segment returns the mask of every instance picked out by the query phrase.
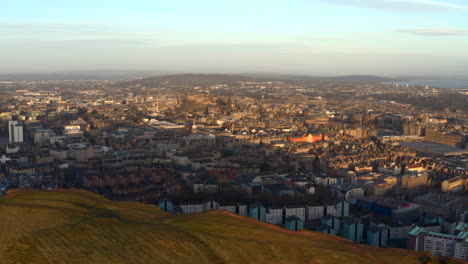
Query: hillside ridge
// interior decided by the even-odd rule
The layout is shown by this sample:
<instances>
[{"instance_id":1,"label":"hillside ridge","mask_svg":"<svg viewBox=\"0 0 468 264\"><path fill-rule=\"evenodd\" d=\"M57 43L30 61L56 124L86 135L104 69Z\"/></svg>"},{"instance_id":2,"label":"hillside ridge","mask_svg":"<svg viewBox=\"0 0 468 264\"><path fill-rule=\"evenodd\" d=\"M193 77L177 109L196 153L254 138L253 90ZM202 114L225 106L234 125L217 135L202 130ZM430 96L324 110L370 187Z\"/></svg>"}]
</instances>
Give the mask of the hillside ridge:
<instances>
[{"instance_id":1,"label":"hillside ridge","mask_svg":"<svg viewBox=\"0 0 468 264\"><path fill-rule=\"evenodd\" d=\"M342 238L308 231L295 232L250 218L235 215L225 211L218 211L189 215L171 215L161 210L156 205L148 205L135 202L113 202L90 192L77 190L59 190L55 191L13 191L0 199L0 264L7 263L205 263L355 263L363 264L370 263L392 264L396 261L403 263L419 263L419 255L415 252L396 249L380 249L352 243Z\"/></svg>"}]
</instances>

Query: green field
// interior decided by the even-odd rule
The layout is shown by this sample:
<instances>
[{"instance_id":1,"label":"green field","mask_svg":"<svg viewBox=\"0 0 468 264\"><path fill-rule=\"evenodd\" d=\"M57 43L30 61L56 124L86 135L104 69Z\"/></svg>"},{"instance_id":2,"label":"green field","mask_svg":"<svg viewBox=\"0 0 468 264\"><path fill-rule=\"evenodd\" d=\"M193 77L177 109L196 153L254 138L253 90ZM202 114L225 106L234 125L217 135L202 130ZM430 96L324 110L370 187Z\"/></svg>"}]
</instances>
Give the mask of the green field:
<instances>
[{"instance_id":1,"label":"green field","mask_svg":"<svg viewBox=\"0 0 468 264\"><path fill-rule=\"evenodd\" d=\"M352 244L341 238L313 232L293 232L248 218L220 211L191 215L172 216L154 206L131 202L113 202L86 191L34 191L22 192L16 191L0 199L0 263L166 263L322 263L326 264L345 263L375 263L388 264L403 263L407 264L420 263L417 254L409 251L393 249L381 249Z\"/></svg>"}]
</instances>

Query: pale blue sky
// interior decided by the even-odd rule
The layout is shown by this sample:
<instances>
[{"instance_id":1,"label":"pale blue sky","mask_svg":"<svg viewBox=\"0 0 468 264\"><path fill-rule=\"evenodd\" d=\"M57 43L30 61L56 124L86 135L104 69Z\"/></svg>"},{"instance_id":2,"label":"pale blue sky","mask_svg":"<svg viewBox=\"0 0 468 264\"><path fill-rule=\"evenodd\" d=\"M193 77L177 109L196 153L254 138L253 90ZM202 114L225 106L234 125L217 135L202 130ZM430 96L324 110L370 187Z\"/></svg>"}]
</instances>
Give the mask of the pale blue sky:
<instances>
[{"instance_id":1,"label":"pale blue sky","mask_svg":"<svg viewBox=\"0 0 468 264\"><path fill-rule=\"evenodd\" d=\"M0 73L15 72L74 70L95 69L135 69L174 70L184 72L275 72L317 75L332 74L464 74L468 72L468 2L460 0L200 0L196 1L180 0L135 0L131 1L83 0L78 1L50 0L15 0L0 2Z\"/></svg>"}]
</instances>

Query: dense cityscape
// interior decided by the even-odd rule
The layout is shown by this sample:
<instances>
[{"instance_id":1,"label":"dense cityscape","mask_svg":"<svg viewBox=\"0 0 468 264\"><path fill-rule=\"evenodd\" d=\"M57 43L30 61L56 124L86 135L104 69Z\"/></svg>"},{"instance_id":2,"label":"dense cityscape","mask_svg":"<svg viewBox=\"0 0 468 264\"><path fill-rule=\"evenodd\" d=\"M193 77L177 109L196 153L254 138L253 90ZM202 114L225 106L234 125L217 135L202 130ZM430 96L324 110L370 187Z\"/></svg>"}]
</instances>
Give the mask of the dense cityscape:
<instances>
[{"instance_id":1,"label":"dense cityscape","mask_svg":"<svg viewBox=\"0 0 468 264\"><path fill-rule=\"evenodd\" d=\"M427 86L413 86L401 81L368 76L351 76L341 79L319 79L198 74L185 74L117 81L101 80L0 81L0 144L1 148L0 195L5 195L12 189L86 189L114 201L135 201L156 205L174 215L199 213L214 210L223 210L295 231L309 230L343 237L354 242L377 247L405 248L468 261L468 93L466 89L445 89Z\"/></svg>"}]
</instances>

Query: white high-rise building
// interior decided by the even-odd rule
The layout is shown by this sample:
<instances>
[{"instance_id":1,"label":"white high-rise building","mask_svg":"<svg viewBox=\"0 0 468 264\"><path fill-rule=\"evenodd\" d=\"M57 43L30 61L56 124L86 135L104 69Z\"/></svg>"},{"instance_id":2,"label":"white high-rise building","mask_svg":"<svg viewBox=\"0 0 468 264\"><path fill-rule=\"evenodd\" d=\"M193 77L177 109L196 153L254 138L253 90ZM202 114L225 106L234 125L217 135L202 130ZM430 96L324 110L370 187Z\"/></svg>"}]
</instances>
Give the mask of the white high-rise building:
<instances>
[{"instance_id":1,"label":"white high-rise building","mask_svg":"<svg viewBox=\"0 0 468 264\"><path fill-rule=\"evenodd\" d=\"M22 124L17 121L9 121L8 125L9 127L9 139L10 143L21 143L24 141L23 136L23 128Z\"/></svg>"},{"instance_id":2,"label":"white high-rise building","mask_svg":"<svg viewBox=\"0 0 468 264\"><path fill-rule=\"evenodd\" d=\"M418 226L414 227L409 233L408 240L408 249L418 251L424 251L434 255L458 258L465 261L468 260L468 224L464 223L458 223L453 234L447 234L434 232Z\"/></svg>"}]
</instances>

